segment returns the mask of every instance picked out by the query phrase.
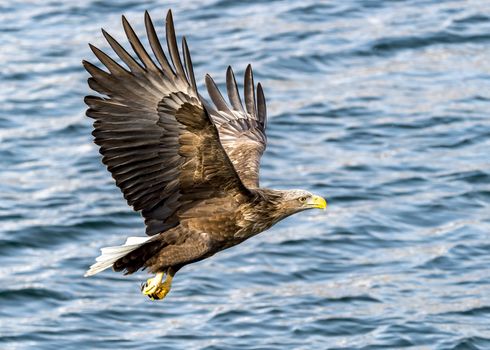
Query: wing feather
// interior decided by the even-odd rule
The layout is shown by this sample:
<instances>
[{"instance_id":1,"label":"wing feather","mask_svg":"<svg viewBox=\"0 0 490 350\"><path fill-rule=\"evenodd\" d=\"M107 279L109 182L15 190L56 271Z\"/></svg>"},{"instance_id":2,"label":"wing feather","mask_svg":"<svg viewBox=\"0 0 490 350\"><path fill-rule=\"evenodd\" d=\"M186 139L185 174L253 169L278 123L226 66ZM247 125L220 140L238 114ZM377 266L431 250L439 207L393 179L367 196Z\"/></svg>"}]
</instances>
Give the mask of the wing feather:
<instances>
[{"instance_id":1,"label":"wing feather","mask_svg":"<svg viewBox=\"0 0 490 350\"><path fill-rule=\"evenodd\" d=\"M226 102L214 81L208 73L205 78L205 82L207 87L208 93L211 99L218 110L218 111L222 111L228 114L231 114L232 112L228 106Z\"/></svg>"},{"instance_id":2,"label":"wing feather","mask_svg":"<svg viewBox=\"0 0 490 350\"><path fill-rule=\"evenodd\" d=\"M254 119L256 116L255 90L252 68L250 64L247 67L245 72L244 85L245 102L247 113L250 114Z\"/></svg>"},{"instance_id":3,"label":"wing feather","mask_svg":"<svg viewBox=\"0 0 490 350\"><path fill-rule=\"evenodd\" d=\"M176 37L173 22L172 12L168 11L166 19L166 34L167 44L171 59L173 64L176 69L177 75L185 77L185 75L177 45Z\"/></svg>"},{"instance_id":4,"label":"wing feather","mask_svg":"<svg viewBox=\"0 0 490 350\"><path fill-rule=\"evenodd\" d=\"M258 119L259 121L262 125L265 130L266 124L267 114L266 103L264 94L262 86L259 82L257 88L257 103Z\"/></svg>"},{"instance_id":5,"label":"wing feather","mask_svg":"<svg viewBox=\"0 0 490 350\"><path fill-rule=\"evenodd\" d=\"M167 77L170 77L176 74L171 67L161 45L157 35L155 29L148 11L145 11L145 26L150 46L154 54L161 66Z\"/></svg>"},{"instance_id":6,"label":"wing feather","mask_svg":"<svg viewBox=\"0 0 490 350\"><path fill-rule=\"evenodd\" d=\"M107 41L116 54L120 57L123 62L127 65L131 72L135 73L139 73L144 74L144 69L140 65L114 38L103 29L102 28L102 32Z\"/></svg>"},{"instance_id":7,"label":"wing feather","mask_svg":"<svg viewBox=\"0 0 490 350\"><path fill-rule=\"evenodd\" d=\"M242 104L233 70L229 66L226 73L226 81L228 97L231 107L227 104L210 75L206 76L206 84L209 95L214 105L203 103L218 129L221 143L226 151L235 169L245 186L249 188L259 188L259 180L260 159L266 147L266 137L265 133L266 119L266 110L264 93L260 83L257 87L257 102L255 96L255 88L253 80L253 73L250 65L246 68L244 80L245 110Z\"/></svg>"},{"instance_id":8,"label":"wing feather","mask_svg":"<svg viewBox=\"0 0 490 350\"><path fill-rule=\"evenodd\" d=\"M193 89L197 94L197 87L195 77L194 75L192 62L191 58L186 39L184 36L182 39L182 44L184 59L185 66L187 75L190 80Z\"/></svg>"},{"instance_id":9,"label":"wing feather","mask_svg":"<svg viewBox=\"0 0 490 350\"><path fill-rule=\"evenodd\" d=\"M241 101L236 81L235 76L231 67L232 66L228 66L226 74L227 90L230 102L234 109L243 113L245 112L243 108L242 101Z\"/></svg>"},{"instance_id":10,"label":"wing feather","mask_svg":"<svg viewBox=\"0 0 490 350\"><path fill-rule=\"evenodd\" d=\"M219 140L218 131L204 108L197 91L189 50L184 40L183 45L185 72L177 47L171 11L167 16L167 43L172 64L168 60L159 42L149 14L145 12L145 26L152 51L161 67L157 66L144 47L127 20L123 17L123 26L132 48L141 63L137 62L108 32L102 31L109 44L129 70L123 67L102 51L91 45L92 50L108 72L84 60L83 65L91 76L88 81L90 87L106 97L88 96L84 99L88 106L87 115L95 120L93 134L103 156L102 161L107 167L130 205L144 216L148 235L160 233L178 224L184 210L193 206L203 199L218 198L236 194L249 195L248 191L241 181Z\"/></svg>"},{"instance_id":11,"label":"wing feather","mask_svg":"<svg viewBox=\"0 0 490 350\"><path fill-rule=\"evenodd\" d=\"M126 16L122 16L123 27L129 42L134 51L141 61L146 68L154 72L158 72L159 70L158 68L150 57L139 39L135 33L133 29L125 17Z\"/></svg>"}]
</instances>

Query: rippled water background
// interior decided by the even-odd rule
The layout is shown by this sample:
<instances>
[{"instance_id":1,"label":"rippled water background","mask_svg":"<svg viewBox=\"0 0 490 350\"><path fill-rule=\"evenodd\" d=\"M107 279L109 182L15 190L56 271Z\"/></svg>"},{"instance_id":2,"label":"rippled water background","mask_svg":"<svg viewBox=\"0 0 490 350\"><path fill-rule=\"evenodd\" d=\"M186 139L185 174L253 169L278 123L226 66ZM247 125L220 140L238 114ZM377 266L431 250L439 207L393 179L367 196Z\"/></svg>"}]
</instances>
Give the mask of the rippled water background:
<instances>
[{"instance_id":1,"label":"rippled water background","mask_svg":"<svg viewBox=\"0 0 490 350\"><path fill-rule=\"evenodd\" d=\"M490 5L489 1L298 1L123 1L0 1L0 349L383 349L490 349ZM331 204L327 212L313 211L294 216L259 236L203 262L186 267L178 274L172 291L164 302L151 302L139 293L139 283L148 277L143 273L126 277L108 271L89 279L81 277L103 246L121 244L128 235L143 235L142 219L130 210L102 164L91 135L91 121L84 116L83 96L89 92L80 62L84 58L94 59L86 43L108 48L98 28L103 27L123 40L120 14L126 14L139 33L143 33L143 11L147 8L161 27L166 9L173 8L178 35L187 35L201 88L204 74L209 72L222 84L228 63L241 74L249 61L254 65L257 80L263 82L269 105L269 147L263 159L262 185L279 188L303 188L325 195Z\"/></svg>"}]
</instances>

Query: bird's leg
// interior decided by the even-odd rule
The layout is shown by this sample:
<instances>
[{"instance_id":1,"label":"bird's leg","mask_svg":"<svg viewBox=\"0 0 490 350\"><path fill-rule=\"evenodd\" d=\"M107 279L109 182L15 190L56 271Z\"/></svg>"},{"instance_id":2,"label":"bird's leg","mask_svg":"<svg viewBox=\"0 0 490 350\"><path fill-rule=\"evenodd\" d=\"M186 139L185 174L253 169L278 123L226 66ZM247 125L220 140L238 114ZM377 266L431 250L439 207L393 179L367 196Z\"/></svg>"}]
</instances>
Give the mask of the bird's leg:
<instances>
[{"instance_id":1,"label":"bird's leg","mask_svg":"<svg viewBox=\"0 0 490 350\"><path fill-rule=\"evenodd\" d=\"M174 274L173 270L174 269L170 268L167 271L165 281L161 284L161 288L152 296L154 300L159 300L165 298L166 295L170 292L172 281Z\"/></svg>"},{"instance_id":2,"label":"bird's leg","mask_svg":"<svg viewBox=\"0 0 490 350\"><path fill-rule=\"evenodd\" d=\"M151 300L159 300L164 298L168 294L170 290L173 277L175 272L172 268L168 268L166 272L166 278L162 284L163 277L165 272L157 273L155 277L151 279L149 279L142 285L141 289L143 294L147 295Z\"/></svg>"}]
</instances>

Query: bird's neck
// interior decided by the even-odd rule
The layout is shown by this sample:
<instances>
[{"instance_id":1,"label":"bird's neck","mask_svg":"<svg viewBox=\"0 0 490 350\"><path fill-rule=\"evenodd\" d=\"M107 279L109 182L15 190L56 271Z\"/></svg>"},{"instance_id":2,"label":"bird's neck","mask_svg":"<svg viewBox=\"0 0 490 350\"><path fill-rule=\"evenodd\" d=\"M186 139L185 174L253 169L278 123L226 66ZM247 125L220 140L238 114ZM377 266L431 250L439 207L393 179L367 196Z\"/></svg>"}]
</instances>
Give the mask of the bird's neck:
<instances>
[{"instance_id":1,"label":"bird's neck","mask_svg":"<svg viewBox=\"0 0 490 350\"><path fill-rule=\"evenodd\" d=\"M248 211L252 222L255 227L254 231L260 232L269 228L285 217L284 213L280 209L281 196L279 191L267 189L258 189L254 190L254 198Z\"/></svg>"}]
</instances>

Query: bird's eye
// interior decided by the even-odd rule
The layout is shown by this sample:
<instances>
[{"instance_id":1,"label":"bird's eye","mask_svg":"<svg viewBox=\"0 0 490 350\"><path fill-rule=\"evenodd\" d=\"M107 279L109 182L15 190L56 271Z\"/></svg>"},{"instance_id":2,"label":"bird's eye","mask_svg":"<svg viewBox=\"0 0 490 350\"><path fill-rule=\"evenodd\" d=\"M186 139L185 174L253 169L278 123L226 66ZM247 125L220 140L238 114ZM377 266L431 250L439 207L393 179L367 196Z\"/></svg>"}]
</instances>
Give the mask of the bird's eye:
<instances>
[{"instance_id":1,"label":"bird's eye","mask_svg":"<svg viewBox=\"0 0 490 350\"><path fill-rule=\"evenodd\" d=\"M302 196L304 197L300 197L299 200L302 204L303 203L306 202L307 198L307 196Z\"/></svg>"}]
</instances>

